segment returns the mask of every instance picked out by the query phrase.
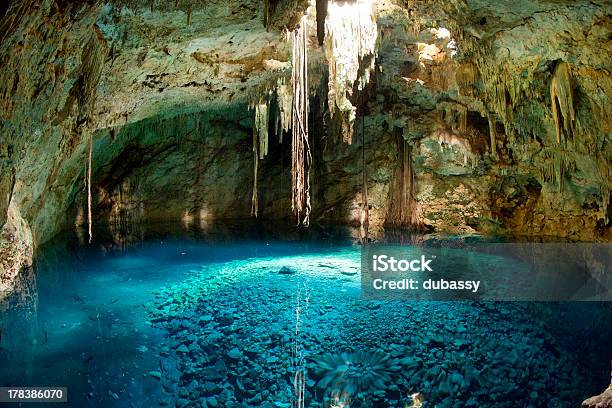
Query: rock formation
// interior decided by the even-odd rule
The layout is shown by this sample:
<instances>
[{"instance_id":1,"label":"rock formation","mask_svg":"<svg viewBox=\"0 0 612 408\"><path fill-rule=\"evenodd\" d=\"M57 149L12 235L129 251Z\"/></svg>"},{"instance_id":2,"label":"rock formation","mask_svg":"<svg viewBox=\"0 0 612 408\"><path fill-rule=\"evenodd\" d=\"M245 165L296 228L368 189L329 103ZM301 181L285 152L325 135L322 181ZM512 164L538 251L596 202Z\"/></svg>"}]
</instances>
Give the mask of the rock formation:
<instances>
[{"instance_id":1,"label":"rock formation","mask_svg":"<svg viewBox=\"0 0 612 408\"><path fill-rule=\"evenodd\" d=\"M582 408L606 408L612 406L612 385L606 389L602 394L586 399L581 405Z\"/></svg>"}]
</instances>

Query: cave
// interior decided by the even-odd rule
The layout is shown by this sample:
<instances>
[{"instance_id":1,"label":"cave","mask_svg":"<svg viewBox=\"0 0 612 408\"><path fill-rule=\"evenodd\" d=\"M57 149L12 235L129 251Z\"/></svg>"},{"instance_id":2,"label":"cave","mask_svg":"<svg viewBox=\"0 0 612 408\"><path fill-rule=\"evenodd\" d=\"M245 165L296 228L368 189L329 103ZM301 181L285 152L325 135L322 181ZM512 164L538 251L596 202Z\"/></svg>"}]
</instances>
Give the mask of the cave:
<instances>
[{"instance_id":1,"label":"cave","mask_svg":"<svg viewBox=\"0 0 612 408\"><path fill-rule=\"evenodd\" d=\"M361 0L88 0L9 0L0 9L0 405L94 407L360 408L423 407L612 407L612 273L611 195L612 129L612 7L609 1Z\"/></svg>"}]
</instances>

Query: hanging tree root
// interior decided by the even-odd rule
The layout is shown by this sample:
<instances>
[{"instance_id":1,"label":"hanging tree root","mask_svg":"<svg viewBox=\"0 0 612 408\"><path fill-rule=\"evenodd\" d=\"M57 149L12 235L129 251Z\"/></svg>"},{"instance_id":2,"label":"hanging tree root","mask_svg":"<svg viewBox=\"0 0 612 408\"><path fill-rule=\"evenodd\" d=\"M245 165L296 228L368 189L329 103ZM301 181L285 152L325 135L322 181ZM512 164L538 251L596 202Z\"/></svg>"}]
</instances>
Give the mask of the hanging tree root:
<instances>
[{"instance_id":1,"label":"hanging tree root","mask_svg":"<svg viewBox=\"0 0 612 408\"><path fill-rule=\"evenodd\" d=\"M412 148L404 139L401 135L398 138L399 162L394 177L394 182L390 190L390 204L389 212L386 223L392 226L419 228L421 227L419 220L418 205L415 198L415 186L414 173L412 159Z\"/></svg>"},{"instance_id":2,"label":"hanging tree root","mask_svg":"<svg viewBox=\"0 0 612 408\"><path fill-rule=\"evenodd\" d=\"M92 132L89 132L89 148L87 164L87 192L88 214L88 225L89 243L91 243L93 235L92 234L92 201L91 184L92 162L92 146L93 142L92 141L93 137Z\"/></svg>"},{"instance_id":3,"label":"hanging tree root","mask_svg":"<svg viewBox=\"0 0 612 408\"><path fill-rule=\"evenodd\" d=\"M311 208L310 199L310 170L312 159L308 138L308 121L309 107L308 90L306 17L303 17L299 28L292 33L293 48L292 57L292 81L293 93L292 126L292 210L302 225L308 226Z\"/></svg>"}]
</instances>

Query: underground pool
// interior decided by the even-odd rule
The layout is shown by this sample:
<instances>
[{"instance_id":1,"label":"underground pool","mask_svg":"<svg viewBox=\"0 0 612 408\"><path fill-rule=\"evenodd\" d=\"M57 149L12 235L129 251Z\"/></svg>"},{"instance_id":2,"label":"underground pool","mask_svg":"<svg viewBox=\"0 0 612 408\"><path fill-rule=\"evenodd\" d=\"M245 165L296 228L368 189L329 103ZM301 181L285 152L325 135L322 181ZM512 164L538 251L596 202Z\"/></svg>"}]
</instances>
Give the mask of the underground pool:
<instances>
[{"instance_id":1,"label":"underground pool","mask_svg":"<svg viewBox=\"0 0 612 408\"><path fill-rule=\"evenodd\" d=\"M11 300L15 305L0 320L3 331L0 353L0 382L5 386L28 384L67 387L69 406L131 407L136 406L221 407L293 407L299 398L307 407L436 407L573 407L606 386L612 352L612 311L607 303L596 302L379 301L363 299L360 276L360 245L346 229L298 234L273 231L248 233L190 231L152 234L132 243L118 245L111 240L79 245L77 238L67 233L42 248L28 282L28 291ZM426 242L426 237L399 238L396 234L387 241ZM436 242L456 243L464 237L436 237Z\"/></svg>"}]
</instances>

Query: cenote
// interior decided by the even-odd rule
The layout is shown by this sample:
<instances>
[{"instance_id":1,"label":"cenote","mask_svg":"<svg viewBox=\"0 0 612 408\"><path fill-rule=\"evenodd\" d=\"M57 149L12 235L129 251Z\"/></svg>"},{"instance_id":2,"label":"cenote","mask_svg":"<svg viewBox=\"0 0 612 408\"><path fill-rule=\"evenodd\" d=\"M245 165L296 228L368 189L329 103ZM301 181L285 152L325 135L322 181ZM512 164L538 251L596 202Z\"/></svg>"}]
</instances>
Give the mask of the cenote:
<instances>
[{"instance_id":1,"label":"cenote","mask_svg":"<svg viewBox=\"0 0 612 408\"><path fill-rule=\"evenodd\" d=\"M612 220L612 110L611 5L609 0L85 0L8 0L0 8L0 406L235 408L368 408L557 407L612 408Z\"/></svg>"}]
</instances>

